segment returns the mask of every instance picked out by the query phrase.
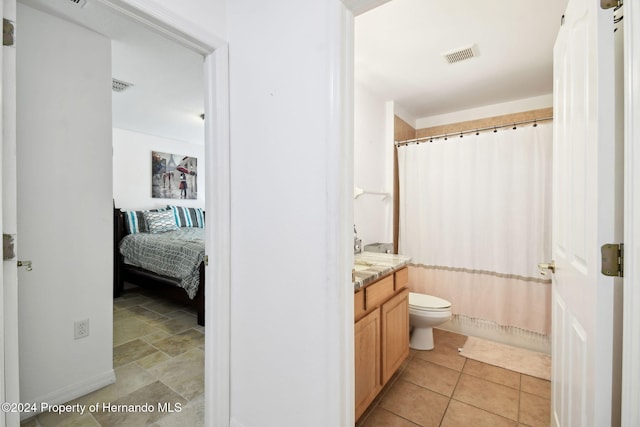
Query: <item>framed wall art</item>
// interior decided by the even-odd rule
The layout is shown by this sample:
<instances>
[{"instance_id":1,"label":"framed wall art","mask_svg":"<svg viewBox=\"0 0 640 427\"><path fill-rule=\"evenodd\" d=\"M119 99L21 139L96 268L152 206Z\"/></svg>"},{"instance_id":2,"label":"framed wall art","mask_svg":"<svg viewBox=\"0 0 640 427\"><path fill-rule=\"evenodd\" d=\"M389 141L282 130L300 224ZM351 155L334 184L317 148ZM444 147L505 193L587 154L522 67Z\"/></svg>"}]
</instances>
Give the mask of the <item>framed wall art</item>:
<instances>
[{"instance_id":1,"label":"framed wall art","mask_svg":"<svg viewBox=\"0 0 640 427\"><path fill-rule=\"evenodd\" d=\"M197 199L197 158L195 157L152 151L151 190L153 198L178 199Z\"/></svg>"}]
</instances>

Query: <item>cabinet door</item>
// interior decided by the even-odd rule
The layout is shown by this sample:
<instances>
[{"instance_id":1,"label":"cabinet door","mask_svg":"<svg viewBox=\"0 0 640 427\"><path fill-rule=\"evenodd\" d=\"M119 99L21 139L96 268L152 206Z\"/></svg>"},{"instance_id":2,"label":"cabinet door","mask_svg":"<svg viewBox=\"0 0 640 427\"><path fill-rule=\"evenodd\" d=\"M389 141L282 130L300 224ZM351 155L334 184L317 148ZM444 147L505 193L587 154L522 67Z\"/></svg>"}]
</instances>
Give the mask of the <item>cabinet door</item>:
<instances>
[{"instance_id":1,"label":"cabinet door","mask_svg":"<svg viewBox=\"0 0 640 427\"><path fill-rule=\"evenodd\" d=\"M380 349L380 310L376 309L355 323L355 340L354 344L355 360L355 416L356 420L359 418L376 396L382 387L381 376Z\"/></svg>"},{"instance_id":2,"label":"cabinet door","mask_svg":"<svg viewBox=\"0 0 640 427\"><path fill-rule=\"evenodd\" d=\"M382 380L385 384L396 371L409 354L409 328L408 289L405 289L381 306L382 336Z\"/></svg>"}]
</instances>

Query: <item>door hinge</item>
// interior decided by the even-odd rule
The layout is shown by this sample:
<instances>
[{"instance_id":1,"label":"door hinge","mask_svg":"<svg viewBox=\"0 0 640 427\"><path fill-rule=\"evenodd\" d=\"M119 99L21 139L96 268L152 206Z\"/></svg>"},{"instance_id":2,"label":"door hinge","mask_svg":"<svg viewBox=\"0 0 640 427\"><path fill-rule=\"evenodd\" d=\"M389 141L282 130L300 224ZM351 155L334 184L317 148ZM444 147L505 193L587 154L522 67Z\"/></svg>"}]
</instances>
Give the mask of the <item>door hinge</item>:
<instances>
[{"instance_id":1,"label":"door hinge","mask_svg":"<svg viewBox=\"0 0 640 427\"><path fill-rule=\"evenodd\" d=\"M15 248L15 242L16 234L3 234L3 260L11 260L16 257Z\"/></svg>"},{"instance_id":2,"label":"door hinge","mask_svg":"<svg viewBox=\"0 0 640 427\"><path fill-rule=\"evenodd\" d=\"M623 2L622 0L600 0L600 4L602 9L608 9L622 6Z\"/></svg>"},{"instance_id":3,"label":"door hinge","mask_svg":"<svg viewBox=\"0 0 640 427\"><path fill-rule=\"evenodd\" d=\"M15 42L15 23L7 19L3 18L3 46L14 46Z\"/></svg>"},{"instance_id":4,"label":"door hinge","mask_svg":"<svg viewBox=\"0 0 640 427\"><path fill-rule=\"evenodd\" d=\"M606 244L601 247L602 263L602 268L601 270L602 274L608 276L623 277L624 257L624 244Z\"/></svg>"},{"instance_id":5,"label":"door hinge","mask_svg":"<svg viewBox=\"0 0 640 427\"><path fill-rule=\"evenodd\" d=\"M206 256L205 254L204 259L205 266L208 266L209 262L209 259L207 254Z\"/></svg>"}]
</instances>

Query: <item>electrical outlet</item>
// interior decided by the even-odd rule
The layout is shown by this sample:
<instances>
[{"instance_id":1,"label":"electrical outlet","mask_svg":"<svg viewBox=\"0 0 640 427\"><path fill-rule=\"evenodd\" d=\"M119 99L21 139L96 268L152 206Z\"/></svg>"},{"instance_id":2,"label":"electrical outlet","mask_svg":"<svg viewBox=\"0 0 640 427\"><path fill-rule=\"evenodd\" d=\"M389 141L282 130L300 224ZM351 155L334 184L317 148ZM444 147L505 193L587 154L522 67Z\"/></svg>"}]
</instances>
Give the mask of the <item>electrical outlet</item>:
<instances>
[{"instance_id":1,"label":"electrical outlet","mask_svg":"<svg viewBox=\"0 0 640 427\"><path fill-rule=\"evenodd\" d=\"M83 319L85 320L75 321L74 324L74 338L77 339L83 338L89 336L89 319Z\"/></svg>"}]
</instances>

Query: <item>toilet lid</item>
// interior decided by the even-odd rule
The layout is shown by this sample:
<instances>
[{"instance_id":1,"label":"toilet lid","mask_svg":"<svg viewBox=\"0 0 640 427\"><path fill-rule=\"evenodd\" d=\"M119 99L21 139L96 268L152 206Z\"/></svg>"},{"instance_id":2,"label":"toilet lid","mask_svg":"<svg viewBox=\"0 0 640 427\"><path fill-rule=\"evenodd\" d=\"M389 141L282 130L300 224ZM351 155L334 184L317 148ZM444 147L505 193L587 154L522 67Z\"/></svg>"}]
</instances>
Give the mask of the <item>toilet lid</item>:
<instances>
[{"instance_id":1,"label":"toilet lid","mask_svg":"<svg viewBox=\"0 0 640 427\"><path fill-rule=\"evenodd\" d=\"M425 294L409 292L409 306L418 309L446 309L451 307L451 303L441 298Z\"/></svg>"}]
</instances>

